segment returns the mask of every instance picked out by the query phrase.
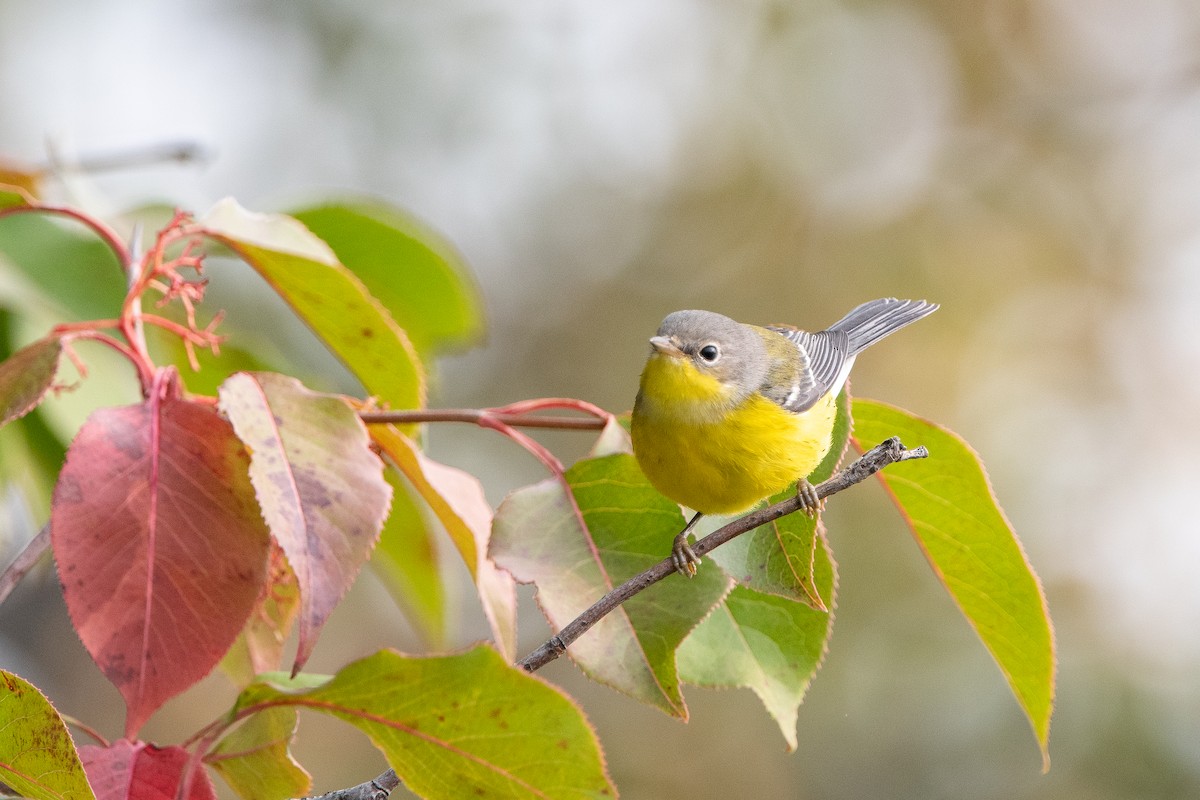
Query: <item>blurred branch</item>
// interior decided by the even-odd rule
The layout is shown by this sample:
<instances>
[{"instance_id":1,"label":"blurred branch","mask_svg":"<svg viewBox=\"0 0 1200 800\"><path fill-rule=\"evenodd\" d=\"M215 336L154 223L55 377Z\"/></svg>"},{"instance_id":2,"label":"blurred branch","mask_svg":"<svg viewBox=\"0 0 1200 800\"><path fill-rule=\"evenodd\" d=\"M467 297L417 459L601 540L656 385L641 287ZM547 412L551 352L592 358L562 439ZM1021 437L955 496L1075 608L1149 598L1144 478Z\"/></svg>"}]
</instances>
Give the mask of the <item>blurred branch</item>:
<instances>
[{"instance_id":1,"label":"blurred branch","mask_svg":"<svg viewBox=\"0 0 1200 800\"><path fill-rule=\"evenodd\" d=\"M49 158L47 163L39 168L40 174L47 174L70 171L93 174L167 163L189 164L194 163L207 163L212 157L198 142L180 142L169 142L133 147L104 154L92 154L72 159L63 156L52 143L48 143Z\"/></svg>"},{"instance_id":2,"label":"blurred branch","mask_svg":"<svg viewBox=\"0 0 1200 800\"><path fill-rule=\"evenodd\" d=\"M20 581L36 564L49 547L50 542L49 523L47 523L27 544L21 552L5 570L0 575L0 603L2 603Z\"/></svg>"}]
</instances>

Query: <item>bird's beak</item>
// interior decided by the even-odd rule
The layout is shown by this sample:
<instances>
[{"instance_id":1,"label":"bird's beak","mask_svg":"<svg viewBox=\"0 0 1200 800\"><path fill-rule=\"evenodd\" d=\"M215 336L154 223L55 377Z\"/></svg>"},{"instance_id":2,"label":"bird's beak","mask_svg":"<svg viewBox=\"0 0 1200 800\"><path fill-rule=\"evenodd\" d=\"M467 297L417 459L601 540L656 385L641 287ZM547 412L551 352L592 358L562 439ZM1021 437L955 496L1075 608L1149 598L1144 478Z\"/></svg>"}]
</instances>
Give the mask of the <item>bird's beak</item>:
<instances>
[{"instance_id":1,"label":"bird's beak","mask_svg":"<svg viewBox=\"0 0 1200 800\"><path fill-rule=\"evenodd\" d=\"M670 338L665 336L653 336L649 341L655 353L664 355L670 357L679 357L683 355L682 350L672 342Z\"/></svg>"}]
</instances>

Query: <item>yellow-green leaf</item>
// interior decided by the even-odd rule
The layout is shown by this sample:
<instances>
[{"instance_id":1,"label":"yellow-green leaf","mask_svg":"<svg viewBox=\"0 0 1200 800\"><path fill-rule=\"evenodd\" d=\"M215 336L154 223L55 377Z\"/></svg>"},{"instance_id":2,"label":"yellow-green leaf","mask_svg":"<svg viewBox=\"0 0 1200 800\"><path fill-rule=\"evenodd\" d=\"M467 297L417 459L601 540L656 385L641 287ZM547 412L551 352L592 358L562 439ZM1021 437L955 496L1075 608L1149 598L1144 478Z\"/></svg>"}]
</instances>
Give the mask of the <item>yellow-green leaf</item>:
<instances>
[{"instance_id":1,"label":"yellow-green leaf","mask_svg":"<svg viewBox=\"0 0 1200 800\"><path fill-rule=\"evenodd\" d=\"M596 737L579 708L559 690L511 665L489 646L479 646L459 655L417 658L386 650L347 665L327 683L308 691L290 692L268 683L255 684L243 692L236 707L240 712L288 705L336 716L362 730L382 752L407 789L428 800L480 797L578 800L615 797Z\"/></svg>"},{"instance_id":2,"label":"yellow-green leaf","mask_svg":"<svg viewBox=\"0 0 1200 800\"><path fill-rule=\"evenodd\" d=\"M419 352L425 355L471 344L482 335L482 307L477 288L461 256L443 239L410 216L393 207L376 202L360 201L317 206L292 213L330 246L342 263L358 277L404 329Z\"/></svg>"},{"instance_id":3,"label":"yellow-green leaf","mask_svg":"<svg viewBox=\"0 0 1200 800\"><path fill-rule=\"evenodd\" d=\"M311 777L292 757L289 748L297 727L297 710L289 707L268 708L250 717L247 721L223 738L205 760L237 794L246 800L285 800L303 795L311 789Z\"/></svg>"},{"instance_id":4,"label":"yellow-green leaf","mask_svg":"<svg viewBox=\"0 0 1200 800\"><path fill-rule=\"evenodd\" d=\"M856 438L861 447L869 447L891 436L899 436L907 447L927 446L930 457L897 464L879 473L932 567L996 661L1030 721L1043 755L1044 766L1048 766L1048 738L1055 688L1055 646L1050 617L1042 587L996 499L979 458L962 439L950 431L900 409L873 401L858 399L852 404Z\"/></svg>"},{"instance_id":5,"label":"yellow-green leaf","mask_svg":"<svg viewBox=\"0 0 1200 800\"><path fill-rule=\"evenodd\" d=\"M340 263L328 245L291 217L248 212L230 198L222 201L197 222L203 233L227 245L260 274L353 373L368 392L393 408L421 408L425 399L425 372L407 334L357 277Z\"/></svg>"},{"instance_id":6,"label":"yellow-green leaf","mask_svg":"<svg viewBox=\"0 0 1200 800\"><path fill-rule=\"evenodd\" d=\"M737 586L683 643L678 652L679 669L684 680L695 685L717 688L747 687L754 691L778 725L790 751L797 747L796 726L799 705L825 654L833 622L832 608L836 589L836 567L825 539L819 536L815 560L815 582L821 594L829 599L830 611L821 611L801 602Z\"/></svg>"},{"instance_id":7,"label":"yellow-green leaf","mask_svg":"<svg viewBox=\"0 0 1200 800\"><path fill-rule=\"evenodd\" d=\"M73 741L61 717L36 687L14 674L0 670L0 782L14 790L17 795L35 800L95 800Z\"/></svg>"}]
</instances>

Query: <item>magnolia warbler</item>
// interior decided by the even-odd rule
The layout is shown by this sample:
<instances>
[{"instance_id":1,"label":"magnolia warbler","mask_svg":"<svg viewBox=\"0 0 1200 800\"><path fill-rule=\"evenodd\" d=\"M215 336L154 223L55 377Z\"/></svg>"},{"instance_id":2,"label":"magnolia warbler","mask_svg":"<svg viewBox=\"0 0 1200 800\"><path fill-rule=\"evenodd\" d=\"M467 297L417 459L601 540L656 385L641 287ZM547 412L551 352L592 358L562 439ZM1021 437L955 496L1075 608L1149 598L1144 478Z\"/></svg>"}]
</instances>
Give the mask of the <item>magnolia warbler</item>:
<instances>
[{"instance_id":1,"label":"magnolia warbler","mask_svg":"<svg viewBox=\"0 0 1200 800\"><path fill-rule=\"evenodd\" d=\"M739 513L794 483L810 515L820 503L807 477L828 453L836 413L835 398L841 390L858 353L888 335L936 310L939 306L924 301L887 298L864 303L824 331L811 333L788 326L757 326L739 323L721 314L698 310L677 311L667 316L650 342L651 348L632 413L631 431L635 457L651 484L664 495L696 513L673 542L672 557L677 570L691 577L700 561L688 543L688 534L702 515Z\"/></svg>"}]
</instances>

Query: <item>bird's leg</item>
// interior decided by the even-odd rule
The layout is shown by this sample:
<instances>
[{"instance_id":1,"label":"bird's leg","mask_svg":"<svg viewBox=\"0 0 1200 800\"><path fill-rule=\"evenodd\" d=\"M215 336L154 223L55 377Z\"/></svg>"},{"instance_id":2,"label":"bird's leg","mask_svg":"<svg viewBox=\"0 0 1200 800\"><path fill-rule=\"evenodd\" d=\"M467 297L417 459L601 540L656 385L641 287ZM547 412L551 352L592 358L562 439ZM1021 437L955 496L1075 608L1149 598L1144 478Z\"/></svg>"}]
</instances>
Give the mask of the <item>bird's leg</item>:
<instances>
[{"instance_id":1,"label":"bird's leg","mask_svg":"<svg viewBox=\"0 0 1200 800\"><path fill-rule=\"evenodd\" d=\"M677 571L690 578L695 576L701 559L692 549L688 541L689 533L703 515L697 511L682 531L674 538L672 549L672 560Z\"/></svg>"},{"instance_id":2,"label":"bird's leg","mask_svg":"<svg viewBox=\"0 0 1200 800\"><path fill-rule=\"evenodd\" d=\"M801 510L810 516L815 516L819 511L823 510L823 501L818 495L814 486L806 478L802 478L797 482L796 493L802 504Z\"/></svg>"}]
</instances>

